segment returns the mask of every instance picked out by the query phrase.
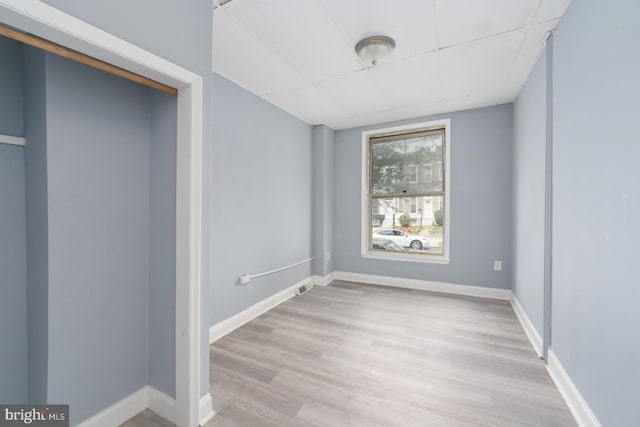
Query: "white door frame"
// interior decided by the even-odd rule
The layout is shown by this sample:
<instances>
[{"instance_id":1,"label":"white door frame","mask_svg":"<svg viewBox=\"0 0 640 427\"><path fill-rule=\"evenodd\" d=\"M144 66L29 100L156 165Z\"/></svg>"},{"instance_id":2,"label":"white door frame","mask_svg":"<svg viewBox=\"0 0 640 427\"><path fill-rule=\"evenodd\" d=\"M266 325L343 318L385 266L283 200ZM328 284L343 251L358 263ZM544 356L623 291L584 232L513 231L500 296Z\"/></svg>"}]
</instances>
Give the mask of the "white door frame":
<instances>
[{"instance_id":1,"label":"white door frame","mask_svg":"<svg viewBox=\"0 0 640 427\"><path fill-rule=\"evenodd\" d=\"M179 426L194 427L199 425L200 376L200 309L201 217L203 94L202 77L54 8L36 0L0 0L0 21L5 24L173 87L178 89L177 112L176 236L176 329L175 333L176 349L176 421Z\"/></svg>"}]
</instances>

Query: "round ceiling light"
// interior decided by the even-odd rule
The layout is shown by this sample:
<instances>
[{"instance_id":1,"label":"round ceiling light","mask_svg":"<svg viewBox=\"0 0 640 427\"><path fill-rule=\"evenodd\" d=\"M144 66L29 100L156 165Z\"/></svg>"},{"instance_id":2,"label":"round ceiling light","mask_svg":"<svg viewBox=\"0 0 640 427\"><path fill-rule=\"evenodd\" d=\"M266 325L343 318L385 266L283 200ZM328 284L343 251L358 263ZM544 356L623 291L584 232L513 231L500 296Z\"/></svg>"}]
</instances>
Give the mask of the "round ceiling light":
<instances>
[{"instance_id":1,"label":"round ceiling light","mask_svg":"<svg viewBox=\"0 0 640 427\"><path fill-rule=\"evenodd\" d=\"M390 54L396 45L395 41L391 38L386 36L380 36L378 35L365 38L358 42L355 47L356 53L365 61L375 66L380 59Z\"/></svg>"}]
</instances>

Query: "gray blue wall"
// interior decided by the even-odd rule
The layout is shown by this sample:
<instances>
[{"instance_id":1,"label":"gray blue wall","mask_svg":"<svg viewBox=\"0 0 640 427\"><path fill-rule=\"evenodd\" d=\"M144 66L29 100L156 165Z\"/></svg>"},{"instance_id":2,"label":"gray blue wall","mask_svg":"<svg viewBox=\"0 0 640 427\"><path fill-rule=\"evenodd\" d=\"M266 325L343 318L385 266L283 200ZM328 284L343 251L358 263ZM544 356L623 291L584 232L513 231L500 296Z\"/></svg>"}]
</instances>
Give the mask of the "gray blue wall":
<instances>
[{"instance_id":1,"label":"gray blue wall","mask_svg":"<svg viewBox=\"0 0 640 427\"><path fill-rule=\"evenodd\" d=\"M512 154L512 104L488 108L458 112L366 127L336 131L335 154L334 249L335 253L334 270L340 271L498 288L509 288L511 264ZM444 118L451 119L451 238L450 265L365 259L360 256L361 232L361 132L366 130ZM493 260L503 260L503 270L499 272L493 271Z\"/></svg>"},{"instance_id":2,"label":"gray blue wall","mask_svg":"<svg viewBox=\"0 0 640 427\"><path fill-rule=\"evenodd\" d=\"M127 396L148 383L149 213L149 172L150 109L148 88L47 53L46 60L46 78L49 227L49 365L48 402L63 402L71 404L71 424L79 422Z\"/></svg>"},{"instance_id":3,"label":"gray blue wall","mask_svg":"<svg viewBox=\"0 0 640 427\"><path fill-rule=\"evenodd\" d=\"M176 99L26 46L24 50L25 72L22 76L22 47L4 52L7 66L2 69L9 84L9 64L16 68L14 82L20 89L13 98L2 97L3 104L11 101L18 110L22 128L22 83L24 79L24 126L28 142L26 148L0 145L0 189L2 225L0 245L3 287L0 334L15 345L2 347L0 358L3 380L0 387L2 402L71 402L73 423L81 421L148 383L171 396L175 395L175 320L175 163ZM2 125L7 133L19 134L10 122Z\"/></svg>"},{"instance_id":4,"label":"gray blue wall","mask_svg":"<svg viewBox=\"0 0 640 427\"><path fill-rule=\"evenodd\" d=\"M545 212L545 172L546 140L546 49L540 57L514 104L513 169L513 251L512 290L533 323L539 334L543 334L544 258Z\"/></svg>"},{"instance_id":5,"label":"gray blue wall","mask_svg":"<svg viewBox=\"0 0 640 427\"><path fill-rule=\"evenodd\" d=\"M175 283L176 214L175 209L176 167L177 101L175 97L156 91L151 92L150 183L150 262L149 271L150 277L149 288L149 384L170 396L175 397Z\"/></svg>"},{"instance_id":6,"label":"gray blue wall","mask_svg":"<svg viewBox=\"0 0 640 427\"><path fill-rule=\"evenodd\" d=\"M80 421L130 392L134 384L150 384L172 396L175 392L174 363L175 354L174 335L175 291L172 269L174 253L162 250L175 239L175 210L163 210L172 202L173 189L164 193L161 185L175 186L175 175L164 175L175 163L169 164L175 157L175 111L175 101L167 102L157 96L150 101L145 94L145 107L152 116L147 119L146 154L147 167L134 172L146 176L145 198L136 200L147 204L144 219L148 225L136 229L137 233L153 234L154 238L143 243L157 245L138 260L145 270L133 272L133 259L124 269L123 276L151 275L151 288L128 299L124 295L110 301L127 313L131 303L140 304L137 315L145 318L142 324L124 315L123 320L133 325L124 337L108 333L100 344L108 347L113 343L117 348L134 334L140 343L127 355L118 355L114 361L128 378L122 381L122 374L112 375L98 386L94 397L84 389L85 396L78 396L83 380L74 373L62 379L73 361L62 360L62 344L76 345L92 343L81 323L76 322L59 345L48 349L49 332L57 337L62 333L60 327L78 312L62 313L73 288L81 282L59 285L64 278L75 279L83 273L82 268L74 270L61 255L50 253L48 237L60 231L48 228L50 218L63 222L70 219L49 208L49 184L56 198L50 206L66 197L71 197L69 204L87 202L98 196L84 192L61 194L64 190L83 183L75 182L75 164L65 172L60 159L73 154L73 150L61 151L50 142L52 152L48 153L47 120L56 121L58 117L47 117L47 113L72 114L52 101L46 104L47 66L43 55L32 52L25 83L29 101L24 119L31 125L25 131L33 143L25 151L27 199L26 204L28 260L29 264L25 297L28 301L29 314L22 322L28 330L29 352L28 356L30 401L40 403L69 396L77 406L72 422ZM210 215L212 46L212 3L202 0L187 3L146 1L110 3L46 0L45 2L201 75L204 80L204 218ZM201 392L208 393L208 333L209 223L204 221L202 305ZM0 123L7 122L14 127L2 129L9 135L22 135L21 108L7 109L2 104ZM2 97L21 96L21 84L9 84L0 87ZM74 246L86 243L84 235L73 236L63 242L57 235L55 244ZM22 75L3 65L0 75L2 84ZM104 114L99 120L82 124L87 128L105 126L114 117ZM122 177L115 176L107 185L118 186L131 175L124 172ZM84 348L77 358L87 364L93 350ZM49 255L56 264L51 266L51 278L57 278L49 296ZM108 271L93 280L93 287L110 280ZM137 214L129 213L130 225L142 220ZM99 177L97 169L87 180L86 186ZM118 197L124 198L140 189L136 186ZM139 286L150 286L148 278L137 281ZM163 137L174 127L172 141ZM135 374L129 376L126 371L136 364ZM97 140L103 140L111 135L105 131ZM12 365L15 374L21 371L20 365ZM149 148L149 123L151 123L151 144ZM149 188L149 179L156 180L155 185ZM100 264L97 252L92 262ZM153 216L159 209L163 209L161 216ZM97 234L107 232L98 226ZM91 381L100 382L100 378L86 378ZM54 179L47 182L48 171ZM11 322L20 320L12 314ZM102 196L114 196L114 191ZM140 362L144 352L144 367ZM173 121L165 120L173 114ZM96 315L98 323L104 319ZM87 367L79 363L79 370ZM68 131L67 126L57 130Z\"/></svg>"},{"instance_id":7,"label":"gray blue wall","mask_svg":"<svg viewBox=\"0 0 640 427\"><path fill-rule=\"evenodd\" d=\"M25 148L26 218L27 264L28 351L29 402L36 404L47 403L49 323L48 307L49 293L49 271L48 212L47 156L46 77L45 54L34 48L24 47L24 92L25 104L24 113L25 137L28 142Z\"/></svg>"},{"instance_id":8,"label":"gray blue wall","mask_svg":"<svg viewBox=\"0 0 640 427\"><path fill-rule=\"evenodd\" d=\"M133 2L126 0L113 0L108 2L65 0L43 0L48 4L113 34L133 44L143 48L202 76L204 85L203 102L204 113L203 124L204 157L203 162L203 218L209 218L211 206L211 159L212 101L212 82L213 28L212 5L211 0L173 1L140 0ZM210 265L210 221L203 221L203 249L201 303L202 318L201 327L201 394L208 393L208 371L209 367L208 332Z\"/></svg>"},{"instance_id":9,"label":"gray blue wall","mask_svg":"<svg viewBox=\"0 0 640 427\"><path fill-rule=\"evenodd\" d=\"M26 231L28 251L28 284L23 291L28 300L22 322L28 329L29 400L34 403L65 402L71 405L71 424L78 423L148 384L175 397L175 218L176 98L56 56L26 47L25 51L25 88L26 173L21 163L3 169L3 174L22 169L21 178L26 177ZM20 318L17 312L8 323L17 331ZM22 188L22 220L24 224L24 192ZM14 374L20 374L20 364L14 364ZM17 179L14 191L21 190ZM26 367L26 347L23 359Z\"/></svg>"},{"instance_id":10,"label":"gray blue wall","mask_svg":"<svg viewBox=\"0 0 640 427\"><path fill-rule=\"evenodd\" d=\"M637 338L640 324L640 298L638 248L640 236L640 187L638 129L638 101L640 97L640 57L637 49L640 43L637 18L640 14L640 3L632 0L609 2L590 0L575 0L556 32L554 40L554 112L553 119L554 153L553 278L552 347L569 375L604 426L625 426L640 425L640 407L637 402L640 391L640 344Z\"/></svg>"},{"instance_id":11,"label":"gray blue wall","mask_svg":"<svg viewBox=\"0 0 640 427\"><path fill-rule=\"evenodd\" d=\"M27 323L26 281L26 244L24 147L0 144L0 343L0 377L0 402L22 403L28 400ZM3 61L0 70L0 135L23 136L23 82L22 49L18 43L0 37L0 57Z\"/></svg>"},{"instance_id":12,"label":"gray blue wall","mask_svg":"<svg viewBox=\"0 0 640 427\"><path fill-rule=\"evenodd\" d=\"M313 169L312 181L313 185L312 194L313 198L312 221L313 234L312 239L314 260L312 266L312 273L321 277L333 272L333 242L334 194L335 144L335 132L327 126L322 125L313 127L313 149L312 153Z\"/></svg>"},{"instance_id":13,"label":"gray blue wall","mask_svg":"<svg viewBox=\"0 0 640 427\"><path fill-rule=\"evenodd\" d=\"M0 402L13 403L24 403L28 400L27 378L27 314L26 291L26 245L24 149L20 147L0 144L0 293L0 366Z\"/></svg>"},{"instance_id":14,"label":"gray blue wall","mask_svg":"<svg viewBox=\"0 0 640 427\"><path fill-rule=\"evenodd\" d=\"M214 209L211 222L213 228L212 277L210 299L211 324L215 324L288 287L310 276L311 263L252 280L248 285L239 285L239 276L243 274L255 274L292 264L311 257L311 182L312 168L311 157L312 131L310 126L216 74L214 80L214 104L213 203Z\"/></svg>"},{"instance_id":15,"label":"gray blue wall","mask_svg":"<svg viewBox=\"0 0 640 427\"><path fill-rule=\"evenodd\" d=\"M0 134L15 136L24 136L23 109L23 68L22 66L23 56L21 44L0 35L0 58L2 58L2 65L0 68Z\"/></svg>"}]
</instances>

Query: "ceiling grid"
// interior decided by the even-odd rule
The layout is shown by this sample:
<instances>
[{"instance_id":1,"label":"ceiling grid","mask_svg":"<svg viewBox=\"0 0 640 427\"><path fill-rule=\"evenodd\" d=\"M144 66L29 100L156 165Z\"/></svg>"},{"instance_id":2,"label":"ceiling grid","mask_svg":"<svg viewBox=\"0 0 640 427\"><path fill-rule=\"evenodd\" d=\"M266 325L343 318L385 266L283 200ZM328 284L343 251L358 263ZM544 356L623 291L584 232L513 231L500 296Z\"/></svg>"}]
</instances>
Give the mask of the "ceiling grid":
<instances>
[{"instance_id":1,"label":"ceiling grid","mask_svg":"<svg viewBox=\"0 0 640 427\"><path fill-rule=\"evenodd\" d=\"M392 2L377 0L234 0L214 9L214 71L310 124L325 124L337 130L357 126L513 102L542 50L547 33L555 28L569 5L571 0L400 0ZM375 66L365 63L353 49L360 39L373 35L386 35L396 40L396 49Z\"/></svg>"}]
</instances>

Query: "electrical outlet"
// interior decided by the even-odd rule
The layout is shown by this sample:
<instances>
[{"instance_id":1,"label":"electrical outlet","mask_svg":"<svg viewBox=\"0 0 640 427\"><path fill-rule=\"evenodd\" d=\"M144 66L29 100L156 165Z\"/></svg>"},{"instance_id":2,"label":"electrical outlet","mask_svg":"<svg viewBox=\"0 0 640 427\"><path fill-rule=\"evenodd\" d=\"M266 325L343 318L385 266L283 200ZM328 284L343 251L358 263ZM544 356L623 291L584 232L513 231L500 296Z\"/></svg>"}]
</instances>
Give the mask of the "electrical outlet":
<instances>
[{"instance_id":1,"label":"electrical outlet","mask_svg":"<svg viewBox=\"0 0 640 427\"><path fill-rule=\"evenodd\" d=\"M493 269L496 271L502 271L502 261L498 260L495 260L494 263Z\"/></svg>"},{"instance_id":2,"label":"electrical outlet","mask_svg":"<svg viewBox=\"0 0 640 427\"><path fill-rule=\"evenodd\" d=\"M251 279L251 276L249 274L245 274L245 275L240 276L240 283L244 285L245 284L249 283Z\"/></svg>"}]
</instances>

